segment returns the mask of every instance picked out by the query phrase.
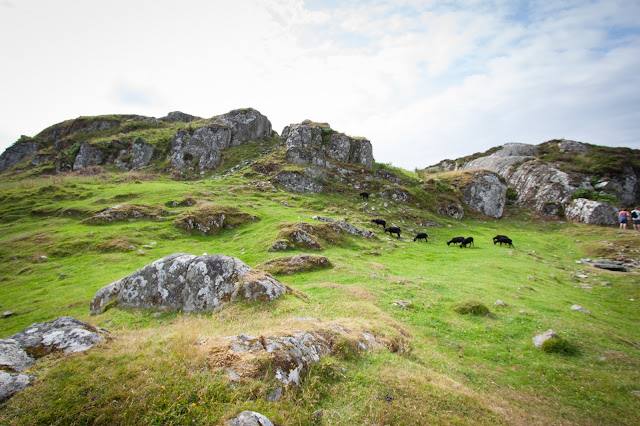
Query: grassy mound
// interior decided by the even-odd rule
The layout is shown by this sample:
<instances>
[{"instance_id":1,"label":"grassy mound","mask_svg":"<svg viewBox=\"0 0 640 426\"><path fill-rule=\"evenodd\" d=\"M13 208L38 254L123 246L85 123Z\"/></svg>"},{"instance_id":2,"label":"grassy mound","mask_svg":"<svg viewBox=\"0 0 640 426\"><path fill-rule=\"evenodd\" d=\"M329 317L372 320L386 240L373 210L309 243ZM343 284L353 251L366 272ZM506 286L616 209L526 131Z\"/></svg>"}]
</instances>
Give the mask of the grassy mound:
<instances>
[{"instance_id":1,"label":"grassy mound","mask_svg":"<svg viewBox=\"0 0 640 426\"><path fill-rule=\"evenodd\" d=\"M203 235L216 235L223 229L233 229L247 222L259 220L256 216L245 213L234 207L210 203L204 204L197 208L183 213L173 222L175 226L191 231L197 232Z\"/></svg>"},{"instance_id":2,"label":"grassy mound","mask_svg":"<svg viewBox=\"0 0 640 426\"><path fill-rule=\"evenodd\" d=\"M479 316L486 316L490 314L488 307L478 301L472 300L459 303L454 307L454 311L460 314L467 315L467 314Z\"/></svg>"}]
</instances>

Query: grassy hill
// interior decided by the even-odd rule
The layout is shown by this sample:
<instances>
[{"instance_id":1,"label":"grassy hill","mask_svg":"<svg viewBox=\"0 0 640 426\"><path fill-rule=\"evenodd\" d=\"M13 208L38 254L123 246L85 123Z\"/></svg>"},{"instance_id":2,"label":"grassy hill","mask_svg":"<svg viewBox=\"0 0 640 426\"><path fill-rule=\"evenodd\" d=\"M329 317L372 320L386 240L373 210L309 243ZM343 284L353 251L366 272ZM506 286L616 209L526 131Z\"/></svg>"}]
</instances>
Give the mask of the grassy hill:
<instances>
[{"instance_id":1,"label":"grassy hill","mask_svg":"<svg viewBox=\"0 0 640 426\"><path fill-rule=\"evenodd\" d=\"M294 194L276 189L260 171L285 166L277 149L260 158L263 147L230 150L216 176L176 181L163 174L104 171L43 177L18 176L0 183L0 306L15 315L0 320L0 337L7 337L31 324L67 314L111 331L109 341L81 354L41 358L32 370L39 376L34 385L0 406L0 424L218 424L245 410L257 411L282 424L636 424L640 412L640 357L640 288L637 274L608 272L576 263L582 257L627 255L637 258L640 248L638 233L539 219L527 210L510 210L503 219L452 219L434 214L431 207L440 193L451 196L448 185L437 180L422 188L412 172L389 170L401 174L414 199L408 204L375 197L363 204L355 189L338 181L327 181L328 194ZM232 255L253 267L275 258L300 252L268 252L284 223L311 222L315 214L343 220L376 232L376 240L350 236L325 245L321 254L330 258L333 268L277 277L296 291L273 302L238 303L213 313L187 314L113 308L98 316L89 316L89 301L100 288L164 256L177 252ZM286 387L281 402L270 402L266 396L279 386L267 365L246 365L255 373L232 382L203 341L242 333L267 337L309 327L294 318L319 318L324 323L371 332L387 343L383 349L360 353L346 340L312 368L298 387ZM210 236L194 235L173 225L174 218L193 207L180 205L186 198L233 207L260 218ZM143 205L154 211L166 210L156 218L96 224L84 220L105 208L125 203ZM534 348L531 337L551 328L567 341L569 352L549 353ZM372 213L403 228L402 239L392 238L371 223ZM490 309L490 315L461 314L455 309L465 304L481 303ZM463 250L445 243L454 236L474 236L476 247ZM492 244L491 237L503 233L513 238L515 249ZM428 244L411 241L419 231L429 232ZM569 309L575 303L589 309L591 315ZM410 300L407 310L393 303L397 300ZM428 221L441 223L442 227L422 228ZM493 305L499 298L506 306Z\"/></svg>"}]
</instances>

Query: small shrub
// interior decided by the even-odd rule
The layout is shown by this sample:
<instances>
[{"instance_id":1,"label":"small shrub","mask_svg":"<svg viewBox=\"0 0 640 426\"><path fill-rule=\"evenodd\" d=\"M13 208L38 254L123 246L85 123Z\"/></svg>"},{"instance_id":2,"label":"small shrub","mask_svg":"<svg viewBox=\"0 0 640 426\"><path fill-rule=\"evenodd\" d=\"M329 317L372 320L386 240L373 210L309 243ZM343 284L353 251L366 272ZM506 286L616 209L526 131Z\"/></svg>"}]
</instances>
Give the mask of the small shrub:
<instances>
[{"instance_id":1,"label":"small shrub","mask_svg":"<svg viewBox=\"0 0 640 426\"><path fill-rule=\"evenodd\" d=\"M480 316L485 316L490 314L488 307L480 302L476 301L467 301L460 303L454 307L454 311L460 314L468 314Z\"/></svg>"},{"instance_id":2,"label":"small shrub","mask_svg":"<svg viewBox=\"0 0 640 426\"><path fill-rule=\"evenodd\" d=\"M541 348L544 352L551 353L556 353L564 355L575 355L577 352L577 348L566 340L560 337L554 337L543 342Z\"/></svg>"},{"instance_id":3,"label":"small shrub","mask_svg":"<svg viewBox=\"0 0 640 426\"><path fill-rule=\"evenodd\" d=\"M506 195L506 199L509 201L513 202L517 201L518 197L518 193L517 192L513 187L509 186L507 188Z\"/></svg>"}]
</instances>

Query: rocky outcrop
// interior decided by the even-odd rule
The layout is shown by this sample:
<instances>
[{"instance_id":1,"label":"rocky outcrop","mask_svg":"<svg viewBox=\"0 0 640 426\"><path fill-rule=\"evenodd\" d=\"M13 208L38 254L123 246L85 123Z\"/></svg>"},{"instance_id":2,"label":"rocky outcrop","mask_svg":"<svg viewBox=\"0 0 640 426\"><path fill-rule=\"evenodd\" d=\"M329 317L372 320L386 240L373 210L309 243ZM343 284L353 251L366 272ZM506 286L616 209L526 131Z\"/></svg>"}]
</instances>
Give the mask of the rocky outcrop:
<instances>
[{"instance_id":1,"label":"rocky outcrop","mask_svg":"<svg viewBox=\"0 0 640 426\"><path fill-rule=\"evenodd\" d=\"M169 112L166 116L159 118L160 121L172 123L179 122L183 122L187 123L196 120L201 120L201 118L188 114L178 111L172 111L174 112Z\"/></svg>"},{"instance_id":2,"label":"rocky outcrop","mask_svg":"<svg viewBox=\"0 0 640 426\"><path fill-rule=\"evenodd\" d=\"M281 137L281 144L286 148L286 157L288 161L295 164L327 166L333 161L347 163L359 164L370 169L373 165L372 147L370 142L363 138L353 138L332 130L327 123L317 123L306 120L299 124L293 124L284 128Z\"/></svg>"},{"instance_id":3,"label":"rocky outcrop","mask_svg":"<svg viewBox=\"0 0 640 426\"><path fill-rule=\"evenodd\" d=\"M594 201L582 198L574 199L565 210L565 215L567 219L577 222L598 225L615 225L618 221L618 209L610 204L604 202Z\"/></svg>"},{"instance_id":4,"label":"rocky outcrop","mask_svg":"<svg viewBox=\"0 0 640 426\"><path fill-rule=\"evenodd\" d=\"M106 330L100 329L71 317L60 317L50 322L42 323L36 323L6 339L0 339L0 402L2 402L29 385L32 379L28 372L28 368L38 359L54 352L67 353L81 352L89 349L94 345L105 341Z\"/></svg>"},{"instance_id":5,"label":"rocky outcrop","mask_svg":"<svg viewBox=\"0 0 640 426\"><path fill-rule=\"evenodd\" d=\"M84 168L89 166L102 164L104 157L103 152L99 149L90 145L86 144L82 144L73 164L73 170L76 171Z\"/></svg>"},{"instance_id":6,"label":"rocky outcrop","mask_svg":"<svg viewBox=\"0 0 640 426\"><path fill-rule=\"evenodd\" d=\"M145 218L155 220L160 220L162 216L167 215L168 212L159 207L150 206L138 204L132 204L127 203L109 207L103 210L89 218L84 220L85 223L99 224L126 220L133 221Z\"/></svg>"},{"instance_id":7,"label":"rocky outcrop","mask_svg":"<svg viewBox=\"0 0 640 426\"><path fill-rule=\"evenodd\" d=\"M615 196L618 202L628 205L636 205L640 196L640 180L632 159L640 157L636 151L596 146L574 141L561 139L550 141L536 146L517 143L509 143L497 148L493 148L482 155L478 154L456 160L445 160L436 165L426 169L430 171L467 170L485 169L501 175L517 196L519 205L533 209L547 215L562 215L563 211L572 201L575 192L579 190L588 192L595 195L610 194ZM599 178L598 182L592 187L595 178Z\"/></svg>"},{"instance_id":8,"label":"rocky outcrop","mask_svg":"<svg viewBox=\"0 0 640 426\"><path fill-rule=\"evenodd\" d=\"M337 324L326 325L317 323L317 328L313 330L295 332L277 336L255 336L243 334L224 338L222 342L218 340L213 343L209 353L226 355L210 360L212 365L233 370L240 370L237 365L241 365L256 359L266 359L276 379L286 385L299 385L302 376L314 364L319 362L321 358L330 354L337 343L342 340L353 342L352 347L357 351L366 351L384 348L385 344L369 332L361 332L349 331ZM313 318L299 318L300 321L320 323L320 320Z\"/></svg>"},{"instance_id":9,"label":"rocky outcrop","mask_svg":"<svg viewBox=\"0 0 640 426\"><path fill-rule=\"evenodd\" d=\"M202 205L196 209L182 213L174 222L175 226L191 231L192 230L196 231L202 235L216 235L223 229L232 229L244 223L251 221L259 220L258 217L245 213L234 207L209 203Z\"/></svg>"},{"instance_id":10,"label":"rocky outcrop","mask_svg":"<svg viewBox=\"0 0 640 426\"><path fill-rule=\"evenodd\" d=\"M37 142L31 141L21 141L19 140L4 151L0 156L0 173L3 173L18 164L23 159L31 157L37 152L38 148Z\"/></svg>"},{"instance_id":11,"label":"rocky outcrop","mask_svg":"<svg viewBox=\"0 0 640 426\"><path fill-rule=\"evenodd\" d=\"M275 181L290 191L304 193L317 193L323 191L323 186L317 183L312 179L298 172L292 171L281 171L274 177Z\"/></svg>"},{"instance_id":12,"label":"rocky outcrop","mask_svg":"<svg viewBox=\"0 0 640 426\"><path fill-rule=\"evenodd\" d=\"M278 239L273 244L269 251L279 251L295 249L304 250L323 250L321 243L332 244L340 243L343 238L343 234L347 233L368 238L377 238L373 232L356 227L346 222L336 221L334 219L315 216L312 218L325 223L315 224L311 224L302 222L291 224L284 224L282 229L278 235Z\"/></svg>"},{"instance_id":13,"label":"rocky outcrop","mask_svg":"<svg viewBox=\"0 0 640 426\"><path fill-rule=\"evenodd\" d=\"M401 201L407 203L411 201L411 196L408 191L400 188L390 188L392 189L387 189L380 192L380 196L383 198L390 199L396 201Z\"/></svg>"},{"instance_id":14,"label":"rocky outcrop","mask_svg":"<svg viewBox=\"0 0 640 426\"><path fill-rule=\"evenodd\" d=\"M214 311L221 308L227 303L237 300L273 300L289 292L289 288L268 274L251 268L239 259L221 254L196 256L182 253L176 253L158 260L127 276L100 289L91 301L90 308L92 314L102 313L110 302L116 300L119 306L136 308L168 310L181 310L185 312Z\"/></svg>"},{"instance_id":15,"label":"rocky outcrop","mask_svg":"<svg viewBox=\"0 0 640 426\"><path fill-rule=\"evenodd\" d=\"M365 229L359 228L344 221L337 221L331 218L320 216L313 216L312 219L318 221L323 222L332 223L338 226L345 232L358 236L363 236L372 239L377 238L375 233Z\"/></svg>"},{"instance_id":16,"label":"rocky outcrop","mask_svg":"<svg viewBox=\"0 0 640 426\"><path fill-rule=\"evenodd\" d=\"M458 203L448 200L444 199L437 202L435 206L435 210L437 214L448 216L455 219L462 219L464 216L464 208Z\"/></svg>"},{"instance_id":17,"label":"rocky outcrop","mask_svg":"<svg viewBox=\"0 0 640 426\"><path fill-rule=\"evenodd\" d=\"M184 129L180 130L175 134L171 144L171 163L172 167L177 169L196 168L200 170L214 169L221 163L221 151L229 148L231 143L231 128L221 125L209 125L197 129L192 133Z\"/></svg>"},{"instance_id":18,"label":"rocky outcrop","mask_svg":"<svg viewBox=\"0 0 640 426\"><path fill-rule=\"evenodd\" d=\"M272 135L272 126L268 118L253 108L246 108L233 110L225 114L213 117L210 122L213 124L220 124L231 128L231 146L237 146L247 141L270 138Z\"/></svg>"},{"instance_id":19,"label":"rocky outcrop","mask_svg":"<svg viewBox=\"0 0 640 426\"><path fill-rule=\"evenodd\" d=\"M502 216L506 201L506 195L507 185L501 181L499 176L494 173L486 171L478 171L473 173L472 178L461 186L462 196L462 202L466 205L491 217L498 218Z\"/></svg>"}]
</instances>

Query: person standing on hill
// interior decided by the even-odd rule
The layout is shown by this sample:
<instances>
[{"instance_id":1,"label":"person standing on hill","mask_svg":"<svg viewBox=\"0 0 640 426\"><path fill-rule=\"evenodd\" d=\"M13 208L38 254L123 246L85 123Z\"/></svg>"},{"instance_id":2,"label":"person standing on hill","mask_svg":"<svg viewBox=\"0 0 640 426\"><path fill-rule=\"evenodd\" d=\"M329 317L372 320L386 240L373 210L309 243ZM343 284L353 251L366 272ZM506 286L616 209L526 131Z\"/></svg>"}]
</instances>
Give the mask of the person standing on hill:
<instances>
[{"instance_id":1,"label":"person standing on hill","mask_svg":"<svg viewBox=\"0 0 640 426\"><path fill-rule=\"evenodd\" d=\"M619 219L620 229L626 229L629 213L627 207L624 207L619 213Z\"/></svg>"},{"instance_id":2,"label":"person standing on hill","mask_svg":"<svg viewBox=\"0 0 640 426\"><path fill-rule=\"evenodd\" d=\"M633 229L636 230L640 230L640 207L635 207L635 209L631 211L631 218L633 222Z\"/></svg>"}]
</instances>

